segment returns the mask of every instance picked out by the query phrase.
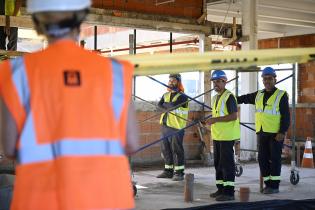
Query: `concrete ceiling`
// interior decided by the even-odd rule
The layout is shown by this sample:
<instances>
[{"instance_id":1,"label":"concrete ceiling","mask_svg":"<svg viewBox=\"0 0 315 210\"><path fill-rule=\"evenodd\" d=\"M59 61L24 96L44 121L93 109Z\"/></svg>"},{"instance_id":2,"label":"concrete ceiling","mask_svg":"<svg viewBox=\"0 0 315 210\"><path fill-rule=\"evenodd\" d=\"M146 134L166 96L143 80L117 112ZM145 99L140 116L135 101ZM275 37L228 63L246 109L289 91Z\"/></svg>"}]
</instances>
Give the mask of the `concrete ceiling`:
<instances>
[{"instance_id":1,"label":"concrete ceiling","mask_svg":"<svg viewBox=\"0 0 315 210\"><path fill-rule=\"evenodd\" d=\"M315 33L315 0L259 0L258 3L258 39L298 35ZM232 18L236 16L238 25L242 23L242 0L207 0L207 20L217 22L232 23Z\"/></svg>"},{"instance_id":2,"label":"concrete ceiling","mask_svg":"<svg viewBox=\"0 0 315 210\"><path fill-rule=\"evenodd\" d=\"M315 0L258 0L258 39L261 39L299 35L315 33ZM207 4L207 20L209 21L221 23L232 23L232 18L237 17L237 24L242 24L242 0L206 0ZM26 42L24 41L30 41L28 37L21 36L19 41L22 43L19 48L23 51L33 51L34 47L30 48L29 45L36 46L36 48L41 48L43 44L41 38L36 38L38 41ZM140 42L141 37L138 36ZM163 40L166 42L169 40Z\"/></svg>"}]
</instances>

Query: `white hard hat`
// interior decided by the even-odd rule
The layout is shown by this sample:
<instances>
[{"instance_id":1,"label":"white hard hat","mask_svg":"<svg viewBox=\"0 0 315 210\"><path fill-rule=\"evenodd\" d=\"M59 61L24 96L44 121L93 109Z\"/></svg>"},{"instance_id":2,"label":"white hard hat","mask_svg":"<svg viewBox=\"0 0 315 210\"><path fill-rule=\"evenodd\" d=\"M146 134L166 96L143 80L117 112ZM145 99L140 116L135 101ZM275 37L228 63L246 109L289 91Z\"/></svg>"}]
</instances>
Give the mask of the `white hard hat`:
<instances>
[{"instance_id":1,"label":"white hard hat","mask_svg":"<svg viewBox=\"0 0 315 210\"><path fill-rule=\"evenodd\" d=\"M91 0L27 0L27 11L30 13L44 12L53 11L76 11L88 8L91 6Z\"/></svg>"}]
</instances>

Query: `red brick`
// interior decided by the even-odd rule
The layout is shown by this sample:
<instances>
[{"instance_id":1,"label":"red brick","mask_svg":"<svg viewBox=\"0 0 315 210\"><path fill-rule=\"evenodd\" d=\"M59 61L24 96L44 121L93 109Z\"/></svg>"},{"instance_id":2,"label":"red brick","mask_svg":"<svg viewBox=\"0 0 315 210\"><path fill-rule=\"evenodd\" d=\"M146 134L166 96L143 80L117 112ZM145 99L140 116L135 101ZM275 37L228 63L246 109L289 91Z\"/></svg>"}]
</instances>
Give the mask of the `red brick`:
<instances>
[{"instance_id":1,"label":"red brick","mask_svg":"<svg viewBox=\"0 0 315 210\"><path fill-rule=\"evenodd\" d=\"M156 123L151 123L151 131L154 132L160 132L161 130L161 126L158 122Z\"/></svg>"}]
</instances>

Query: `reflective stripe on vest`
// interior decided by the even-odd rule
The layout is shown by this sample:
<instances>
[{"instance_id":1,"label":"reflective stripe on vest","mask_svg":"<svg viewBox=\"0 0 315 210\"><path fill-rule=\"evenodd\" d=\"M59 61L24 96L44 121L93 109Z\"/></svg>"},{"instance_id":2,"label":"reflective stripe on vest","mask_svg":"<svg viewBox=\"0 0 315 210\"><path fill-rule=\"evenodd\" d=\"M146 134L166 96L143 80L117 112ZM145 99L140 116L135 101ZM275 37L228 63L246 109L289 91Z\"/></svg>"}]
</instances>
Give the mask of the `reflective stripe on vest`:
<instances>
[{"instance_id":1,"label":"reflective stripe on vest","mask_svg":"<svg viewBox=\"0 0 315 210\"><path fill-rule=\"evenodd\" d=\"M18 93L19 98L25 109L27 116L20 138L20 144L18 154L18 160L20 164L25 164L36 163L44 161L49 161L62 156L85 156L102 155L119 156L124 155L124 150L119 139L97 139L93 138L89 139L58 139L55 143L39 144L37 142L33 116L30 106L30 92L25 65L23 57L19 57L10 61L12 73L13 82ZM122 65L116 61L112 60L113 78L114 88L113 86L112 106L114 109L116 119L119 119L122 112L123 105L124 89Z\"/></svg>"},{"instance_id":2,"label":"reflective stripe on vest","mask_svg":"<svg viewBox=\"0 0 315 210\"><path fill-rule=\"evenodd\" d=\"M23 57L17 57L17 58L10 60L11 70L12 74L12 78L14 85L16 89L21 102L27 114L30 112L30 93L28 81Z\"/></svg>"},{"instance_id":3,"label":"reflective stripe on vest","mask_svg":"<svg viewBox=\"0 0 315 210\"><path fill-rule=\"evenodd\" d=\"M280 120L281 116L279 108L280 101L282 97L285 93L286 92L281 90L277 89L276 90L270 97L267 101L266 105L263 104L264 92L260 91L258 91L255 101L255 116L256 132L258 132L262 129L263 132L276 133L279 131L280 127Z\"/></svg>"},{"instance_id":4,"label":"reflective stripe on vest","mask_svg":"<svg viewBox=\"0 0 315 210\"><path fill-rule=\"evenodd\" d=\"M280 115L280 111L277 111L277 107L280 101L281 97L284 93L284 91L280 90L279 90L277 94L275 102L274 102L272 110L265 110L267 109L263 110L258 108L257 110L256 108L256 112L262 112L273 115ZM264 94L265 93L259 92L259 94L256 98L255 100L256 104L260 99L261 101L261 96L262 98Z\"/></svg>"},{"instance_id":5,"label":"reflective stripe on vest","mask_svg":"<svg viewBox=\"0 0 315 210\"><path fill-rule=\"evenodd\" d=\"M99 156L101 155L118 156L124 155L124 151L119 140L92 139L65 139L59 140L54 143L50 144L39 144L37 143L33 120L31 112L27 120L25 126L21 135L21 142L19 151L18 156L18 160L20 164L28 164L54 160L59 157L70 156Z\"/></svg>"},{"instance_id":6,"label":"reflective stripe on vest","mask_svg":"<svg viewBox=\"0 0 315 210\"><path fill-rule=\"evenodd\" d=\"M225 122L218 122L211 125L211 135L213 140L220 141L229 141L236 140L240 138L240 128L239 119L237 118L236 120ZM220 117L224 116L229 115L227 108L226 103L230 96L235 97L230 91L226 90L225 90L220 97L220 99L216 94L212 99L212 116L215 117Z\"/></svg>"},{"instance_id":7,"label":"reflective stripe on vest","mask_svg":"<svg viewBox=\"0 0 315 210\"><path fill-rule=\"evenodd\" d=\"M188 115L188 109L189 111L188 105L188 101L187 103L187 107L179 107L176 109L169 112L171 113L163 113L160 118L160 124L163 124L163 119L165 115L167 115L166 124L169 127L177 129L181 129L185 127L187 123ZM177 101L177 100L181 94L179 93L177 93L170 101L171 92L168 92L163 95L164 101L165 102L173 102ZM171 114L174 113L175 115Z\"/></svg>"},{"instance_id":8,"label":"reflective stripe on vest","mask_svg":"<svg viewBox=\"0 0 315 210\"><path fill-rule=\"evenodd\" d=\"M113 85L114 85L113 89L113 93L112 97L113 107L116 119L119 119L122 111L123 106L124 94L124 88L123 73L123 69L122 64L118 63L116 60L112 59L113 79Z\"/></svg>"}]
</instances>

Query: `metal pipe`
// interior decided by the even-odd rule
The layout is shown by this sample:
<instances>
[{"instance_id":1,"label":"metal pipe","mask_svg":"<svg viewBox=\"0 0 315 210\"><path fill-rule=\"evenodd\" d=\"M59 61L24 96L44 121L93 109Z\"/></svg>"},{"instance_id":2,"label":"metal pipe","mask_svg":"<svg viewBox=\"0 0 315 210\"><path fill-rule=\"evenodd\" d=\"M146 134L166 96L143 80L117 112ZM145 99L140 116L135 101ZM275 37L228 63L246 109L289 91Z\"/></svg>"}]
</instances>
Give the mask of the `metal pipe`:
<instances>
[{"instance_id":1,"label":"metal pipe","mask_svg":"<svg viewBox=\"0 0 315 210\"><path fill-rule=\"evenodd\" d=\"M170 31L170 53L172 53L173 49L172 50L173 44L172 31L171 33Z\"/></svg>"},{"instance_id":2,"label":"metal pipe","mask_svg":"<svg viewBox=\"0 0 315 210\"><path fill-rule=\"evenodd\" d=\"M145 145L144 145L141 147L136 151L131 154L132 155L133 155L153 145L157 143L166 139L168 139L168 137L172 136L181 132L181 131L191 127L199 123L199 121L195 121L185 127L175 132L172 132L172 133L161 138ZM202 118L203 122L204 121L211 117L211 115L209 115L207 116Z\"/></svg>"},{"instance_id":3,"label":"metal pipe","mask_svg":"<svg viewBox=\"0 0 315 210\"><path fill-rule=\"evenodd\" d=\"M94 26L94 49L96 52L97 48L97 26Z\"/></svg>"},{"instance_id":4,"label":"metal pipe","mask_svg":"<svg viewBox=\"0 0 315 210\"><path fill-rule=\"evenodd\" d=\"M293 72L292 81L292 105L291 109L292 117L291 129L292 147L291 163L292 169L294 169L296 165L295 158L295 149L296 131L296 111L295 107L296 99L296 73L298 69L298 64L296 63L295 62L294 67L292 71Z\"/></svg>"},{"instance_id":5,"label":"metal pipe","mask_svg":"<svg viewBox=\"0 0 315 210\"><path fill-rule=\"evenodd\" d=\"M136 38L136 29L134 29L133 42L133 53L135 56L136 52L136 43L137 45ZM136 76L133 76L133 92L135 96L136 93Z\"/></svg>"},{"instance_id":6,"label":"metal pipe","mask_svg":"<svg viewBox=\"0 0 315 210\"><path fill-rule=\"evenodd\" d=\"M134 53L133 53L135 56L136 52L136 47L137 49L136 44L137 44L136 41L136 29L134 29L134 41L133 39L134 45L133 43L134 48L133 49Z\"/></svg>"},{"instance_id":7,"label":"metal pipe","mask_svg":"<svg viewBox=\"0 0 315 210\"><path fill-rule=\"evenodd\" d=\"M160 114L156 114L152 116L149 117L149 118L142 120L144 121L142 121L138 123L141 124L145 122L158 116L160 116ZM165 111L164 113L166 113L178 108L179 107L188 102L184 102L172 108ZM215 89L211 89L194 97L195 99L200 97L212 91L213 90ZM237 78L234 78L232 79L226 82L228 83L236 79ZM192 100L190 99L187 101L189 102Z\"/></svg>"},{"instance_id":8,"label":"metal pipe","mask_svg":"<svg viewBox=\"0 0 315 210\"><path fill-rule=\"evenodd\" d=\"M142 49L158 47L165 47L169 46L169 43L165 43L161 44L156 44L141 46L137 46L136 49ZM195 39L191 40L175 42L172 43L173 47L175 45L188 44L195 43L193 44L199 43L199 41L198 39ZM119 52L123 51L127 51L130 49L128 48L123 48L119 49L115 49L111 51L112 50L104 50L100 52L102 53ZM222 42L219 42L213 41L213 44L222 44Z\"/></svg>"}]
</instances>

